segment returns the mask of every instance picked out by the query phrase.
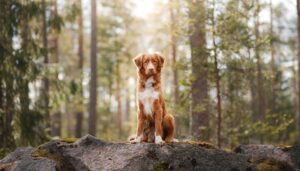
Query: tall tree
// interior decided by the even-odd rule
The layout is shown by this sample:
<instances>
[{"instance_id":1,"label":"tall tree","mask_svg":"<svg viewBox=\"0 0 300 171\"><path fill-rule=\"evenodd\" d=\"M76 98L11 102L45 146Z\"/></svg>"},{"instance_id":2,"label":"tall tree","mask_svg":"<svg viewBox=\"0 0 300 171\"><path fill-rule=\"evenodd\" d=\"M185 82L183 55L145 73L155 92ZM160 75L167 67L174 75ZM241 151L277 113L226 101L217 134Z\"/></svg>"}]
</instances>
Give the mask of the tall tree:
<instances>
[{"instance_id":1,"label":"tall tree","mask_svg":"<svg viewBox=\"0 0 300 171\"><path fill-rule=\"evenodd\" d=\"M96 4L96 0L91 0L91 57L90 62L91 68L90 75L91 73L90 88L90 93L89 112L89 134L94 135L96 135L96 117L97 97L97 33L97 25L96 20L97 22L96 9L97 11Z\"/></svg>"},{"instance_id":2,"label":"tall tree","mask_svg":"<svg viewBox=\"0 0 300 171\"><path fill-rule=\"evenodd\" d=\"M17 80L21 83L19 83L20 95L20 103L21 111L20 115L24 115L22 116L21 117L25 118L24 114L25 115L29 115L30 110L29 109L30 100L29 95L29 79L25 77L22 79ZM24 58L28 58L26 55L28 54L29 36L30 31L29 24L29 16L27 15L25 15L22 24L22 28L21 32L22 42L21 47L25 53ZM25 130L21 130L21 144L24 145L28 145L27 142L26 132ZM28 1L24 1L24 6L28 5ZM26 72L26 70L23 70L23 72Z\"/></svg>"},{"instance_id":3,"label":"tall tree","mask_svg":"<svg viewBox=\"0 0 300 171\"><path fill-rule=\"evenodd\" d=\"M58 109L51 117L51 132L52 136L60 136L61 134L61 130L62 122L60 109ZM55 32L54 34L53 32L53 55L52 60L53 58L53 63L56 63L58 67L60 61L59 58L59 33ZM57 20L58 18L58 9L57 0L53 0L54 11L53 12L53 18ZM57 66L56 69L55 77L58 79L59 72ZM68 119L68 123L70 122Z\"/></svg>"},{"instance_id":4,"label":"tall tree","mask_svg":"<svg viewBox=\"0 0 300 171\"><path fill-rule=\"evenodd\" d=\"M297 120L296 126L297 128L297 141L300 142L300 0L297 0L297 23L298 39L298 55L297 53L298 59L298 91L297 95L298 101L297 118L296 116Z\"/></svg>"},{"instance_id":5,"label":"tall tree","mask_svg":"<svg viewBox=\"0 0 300 171\"><path fill-rule=\"evenodd\" d=\"M48 55L48 48L47 29L47 15L46 17L47 7L46 0L42 0L42 6L43 10L42 19L42 40L44 52L44 64L46 68L46 73L43 78L42 95L42 107L44 108L45 114L46 127L48 128L50 127L50 123L49 104L49 83L50 85L49 80L47 75L48 71L48 66L49 62Z\"/></svg>"},{"instance_id":6,"label":"tall tree","mask_svg":"<svg viewBox=\"0 0 300 171\"><path fill-rule=\"evenodd\" d=\"M276 82L276 74L275 67L276 69L275 62L275 58L274 60L275 54L274 41L273 24L273 9L272 0L270 0L270 26L269 30L270 38L270 44L271 62L271 71L272 75L271 92L271 101L270 106L273 112L275 111L276 93L276 86L275 88Z\"/></svg>"},{"instance_id":7,"label":"tall tree","mask_svg":"<svg viewBox=\"0 0 300 171\"><path fill-rule=\"evenodd\" d=\"M260 6L260 1L258 0L256 0L255 20L255 43L255 54L256 62L257 78L256 82L257 86L257 90L258 100L257 98L258 104L258 115L256 118L256 120L263 120L265 116L265 106L264 87L263 76L262 71L260 51L261 47L260 40L260 33L259 28L260 24L259 20Z\"/></svg>"},{"instance_id":8,"label":"tall tree","mask_svg":"<svg viewBox=\"0 0 300 171\"><path fill-rule=\"evenodd\" d=\"M211 21L212 27L212 35L213 47L212 47L214 62L215 81L217 92L217 144L220 149L221 145L221 131L222 117L221 98L221 93L220 82L221 78L220 77L220 73L218 65L219 65L218 60L218 46L216 42L216 32L215 13L215 0L213 0L212 18Z\"/></svg>"},{"instance_id":9,"label":"tall tree","mask_svg":"<svg viewBox=\"0 0 300 171\"><path fill-rule=\"evenodd\" d=\"M191 88L192 98L191 128L191 133L195 138L199 138L205 140L209 140L209 133L208 126L209 128L208 101L208 55L206 51L205 23L205 0L194 0L189 2L189 12L188 12L190 20L189 28L190 34L189 38L190 42L191 50L192 74L192 84Z\"/></svg>"},{"instance_id":10,"label":"tall tree","mask_svg":"<svg viewBox=\"0 0 300 171\"><path fill-rule=\"evenodd\" d=\"M177 8L177 5L174 0L170 0L169 3L170 22L170 44L171 48L172 66L172 88L171 86L172 94L172 99L173 107L177 108L176 107L178 104L179 99L178 84L178 71L176 66L177 62L177 40L176 35L177 37L176 26L176 21L175 10L176 12L175 5ZM176 131L178 135L179 133L179 127L175 127L177 128ZM179 121L177 117L176 118L177 123L179 123ZM175 116L177 115L174 112Z\"/></svg>"},{"instance_id":11,"label":"tall tree","mask_svg":"<svg viewBox=\"0 0 300 171\"><path fill-rule=\"evenodd\" d=\"M120 137L122 134L122 130L123 118L122 120L123 116L122 108L121 95L121 75L120 68L121 70L120 65L120 60L117 59L116 64L116 92L117 108L117 123L119 135Z\"/></svg>"},{"instance_id":12,"label":"tall tree","mask_svg":"<svg viewBox=\"0 0 300 171\"><path fill-rule=\"evenodd\" d=\"M81 6L82 1L80 0L78 2L79 11L78 20L78 58L79 56L78 68L80 72L80 82L82 85L83 73L83 62L84 58L83 45L83 23L82 8L82 4ZM80 108L76 113L76 121L75 136L77 137L81 137L82 129L82 128L83 110L82 112L83 104L83 90L84 89L80 88L80 98L81 96L79 107Z\"/></svg>"},{"instance_id":13,"label":"tall tree","mask_svg":"<svg viewBox=\"0 0 300 171\"><path fill-rule=\"evenodd\" d=\"M12 148L15 144L13 137L13 130L12 123L15 111L14 112L15 107L14 98L15 94L14 89L14 82L13 67L9 67L11 64L13 55L12 53L13 51L12 40L14 33L13 29L15 26L15 22L16 18L12 15L15 11L11 7L13 4L13 2L9 0L10 1L2 1L0 7L1 11L0 18L1 18L0 23L2 26L0 29L0 37L1 41L0 46L0 51L3 53L0 53L0 63L2 66L0 67L1 73L3 77L1 88L3 92L2 95L2 107L0 112L2 116L2 120L5 124L1 125L0 136L0 142L4 148Z\"/></svg>"},{"instance_id":14,"label":"tall tree","mask_svg":"<svg viewBox=\"0 0 300 171\"><path fill-rule=\"evenodd\" d=\"M176 12L175 6L177 6L176 2L173 1L175 0L170 0L169 4L170 16L170 43L171 47L172 65L172 78L173 76L172 83L172 91L173 97L172 102L173 100L173 104L175 107L178 103L178 71L176 67L177 57L177 40L176 35L177 37L176 26L176 21L175 10Z\"/></svg>"}]
</instances>

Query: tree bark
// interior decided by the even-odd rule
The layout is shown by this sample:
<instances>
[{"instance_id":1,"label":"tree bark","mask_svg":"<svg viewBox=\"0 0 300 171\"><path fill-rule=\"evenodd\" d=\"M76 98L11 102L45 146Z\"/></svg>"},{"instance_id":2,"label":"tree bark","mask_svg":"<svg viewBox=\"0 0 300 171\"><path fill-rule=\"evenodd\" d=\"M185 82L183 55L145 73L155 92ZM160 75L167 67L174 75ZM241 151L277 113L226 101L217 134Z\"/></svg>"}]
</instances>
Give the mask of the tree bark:
<instances>
[{"instance_id":1,"label":"tree bark","mask_svg":"<svg viewBox=\"0 0 300 171\"><path fill-rule=\"evenodd\" d=\"M119 135L120 137L122 134L122 118L123 114L122 111L121 94L120 86L121 82L120 70L119 61L117 61L116 68L116 91L117 107L117 124Z\"/></svg>"},{"instance_id":2,"label":"tree bark","mask_svg":"<svg viewBox=\"0 0 300 171\"><path fill-rule=\"evenodd\" d=\"M51 128L51 132L52 136L59 136L61 135L62 119L60 111L57 111L56 114L55 112L51 118L52 119L51 122L52 120Z\"/></svg>"},{"instance_id":3,"label":"tree bark","mask_svg":"<svg viewBox=\"0 0 300 171\"><path fill-rule=\"evenodd\" d=\"M21 79L17 80L19 86L20 92L20 97L19 95L21 113L20 114L23 119L27 117L23 115L28 115L30 111L29 108L30 103L29 92L29 80L26 78L23 79ZM22 30L21 34L22 40L22 44L21 44L23 51L27 53L28 51L29 31L28 18L25 18L23 23L22 24ZM26 137L26 131L22 126L21 128L21 144L24 146L28 145L28 137ZM29 58L29 56L25 56L25 58ZM26 3L27 6L27 1L23 3ZM27 59L30 60L32 59Z\"/></svg>"},{"instance_id":4,"label":"tree bark","mask_svg":"<svg viewBox=\"0 0 300 171\"><path fill-rule=\"evenodd\" d=\"M130 118L129 119L131 109L130 108L130 92L129 88L127 88L126 95L126 110L125 119L127 122Z\"/></svg>"},{"instance_id":5,"label":"tree bark","mask_svg":"<svg viewBox=\"0 0 300 171\"><path fill-rule=\"evenodd\" d=\"M12 122L15 110L15 106L14 98L15 94L14 87L14 74L10 67L4 67L7 65L12 65L9 59L12 58L13 44L12 37L13 39L13 20L11 12L13 2L10 0L6 1L2 1L0 7L0 11L1 25L0 30L2 34L0 34L0 38L1 42L0 45L0 49L2 52L0 57L0 61L1 65L0 67L2 79L0 80L1 85L0 90L1 88L1 95L0 93L1 99L1 119L0 119L3 123L0 127L0 143L2 148L9 148L11 149L15 147L15 144L13 134Z\"/></svg>"},{"instance_id":6,"label":"tree bark","mask_svg":"<svg viewBox=\"0 0 300 171\"><path fill-rule=\"evenodd\" d=\"M260 36L259 27L259 15L260 9L259 0L256 0L257 6L258 4L255 16L256 17L255 28L255 55L257 62L256 60L257 78L257 83L258 107L258 115L256 119L256 121L260 120L261 121L264 119L265 115L265 102L263 80L262 70L261 66L260 49L259 40Z\"/></svg>"},{"instance_id":7,"label":"tree bark","mask_svg":"<svg viewBox=\"0 0 300 171\"><path fill-rule=\"evenodd\" d=\"M191 133L196 139L209 140L209 129L208 102L208 59L206 49L205 26L205 9L204 0L194 0L189 3L189 8L190 26L189 24L190 37L189 35L191 50L192 72L192 85L191 89L192 97L192 112L191 125Z\"/></svg>"},{"instance_id":8,"label":"tree bark","mask_svg":"<svg viewBox=\"0 0 300 171\"><path fill-rule=\"evenodd\" d=\"M172 85L171 83L172 98L173 108L175 109L174 112L176 111L176 108L179 102L178 83L178 73L176 65L177 63L177 51L176 26L175 14L174 9L174 5L175 5L173 0L170 0L169 2L170 20L170 43L171 47L172 65ZM175 115L176 123L179 123L179 119L176 113L172 113ZM176 127L176 134L179 135L180 133L180 127Z\"/></svg>"},{"instance_id":9,"label":"tree bark","mask_svg":"<svg viewBox=\"0 0 300 171\"><path fill-rule=\"evenodd\" d=\"M42 94L42 107L44 108L45 112L45 117L46 127L49 128L50 128L50 123L49 104L49 80L47 76L49 60L48 57L48 47L47 32L47 28L46 9L46 4L45 0L42 0L43 11L42 18L42 37L44 52L44 64L46 69L46 73L43 79L43 84L41 92Z\"/></svg>"},{"instance_id":10,"label":"tree bark","mask_svg":"<svg viewBox=\"0 0 300 171\"><path fill-rule=\"evenodd\" d=\"M300 142L300 0L297 0L297 22L298 38L297 36L298 42L298 55L297 53L298 59L298 90L297 94L298 102L298 110L297 110L298 112L296 117L297 119L296 118L297 122L296 124L297 132L297 142Z\"/></svg>"},{"instance_id":11,"label":"tree bark","mask_svg":"<svg viewBox=\"0 0 300 171\"><path fill-rule=\"evenodd\" d=\"M178 103L178 72L176 67L177 57L177 46L176 29L176 24L174 8L174 4L173 0L170 0L170 22L171 20L170 29L170 41L171 47L172 65L172 78L173 76L172 83L172 91L173 97L172 102L173 100L173 104L175 107Z\"/></svg>"},{"instance_id":12,"label":"tree bark","mask_svg":"<svg viewBox=\"0 0 300 171\"><path fill-rule=\"evenodd\" d=\"M53 39L54 43L54 63L57 63L58 65L59 61L59 34L56 34L54 37L54 41ZM54 5L54 16L58 16L57 1L58 0L53 0L54 2L53 1Z\"/></svg>"},{"instance_id":13,"label":"tree bark","mask_svg":"<svg viewBox=\"0 0 300 171\"><path fill-rule=\"evenodd\" d=\"M57 110L51 117L51 132L52 136L61 136L62 118L61 120L62 116L60 115L62 115L60 110ZM53 62L59 64L60 60L59 59L59 36L60 35L56 34L53 39L54 46L53 47L54 52L53 53L53 58L54 58ZM54 10L53 14L54 16L58 16L57 1L58 0L53 0L54 6ZM58 76L59 72L56 67L56 75L55 75L58 80ZM69 125L71 121L68 119L67 121ZM53 122L52 120L53 118Z\"/></svg>"},{"instance_id":14,"label":"tree bark","mask_svg":"<svg viewBox=\"0 0 300 171\"><path fill-rule=\"evenodd\" d=\"M4 122L5 120L3 115L4 115L3 109L4 109L3 103L4 101L4 95L3 97L4 93L3 95L4 91L3 86L2 70L0 68L0 144L4 144L4 134L5 126L4 128L5 124Z\"/></svg>"},{"instance_id":15,"label":"tree bark","mask_svg":"<svg viewBox=\"0 0 300 171\"><path fill-rule=\"evenodd\" d=\"M214 18L215 12L214 14L215 6L215 1L213 1L213 9L212 20L212 24L213 30L212 28L213 36L213 40L214 64L215 76L217 92L217 145L220 149L221 147L221 131L222 115L221 100L220 83L220 78L218 65L218 61L217 48L218 48L216 42L216 38L215 31L216 33L215 26L215 16Z\"/></svg>"},{"instance_id":16,"label":"tree bark","mask_svg":"<svg viewBox=\"0 0 300 171\"><path fill-rule=\"evenodd\" d=\"M261 65L260 50L259 37L260 39L259 25L260 27L259 19L260 7L259 0L256 0L257 8L255 14L255 20L256 18L255 25L255 52L256 62L257 78L256 82L257 86L257 92L258 100L257 98L258 104L258 114L256 114L255 121L259 121L263 122L265 117L265 102L264 89L264 85L262 71ZM264 139L263 135L259 135L260 141L262 144L264 140Z\"/></svg>"},{"instance_id":17,"label":"tree bark","mask_svg":"<svg viewBox=\"0 0 300 171\"><path fill-rule=\"evenodd\" d=\"M78 66L80 73L80 83L82 83L83 77L83 62L84 58L83 53L83 25L82 8L82 4L81 6L82 1L80 0L79 1L79 8L78 25L78 29L79 27L78 34L78 42L79 46L78 49L78 53L79 61ZM80 88L80 102L79 107L81 108L77 111L76 116L76 121L75 136L77 137L81 137L82 135L82 128L83 110L82 112L83 104L83 100L82 102L83 96L83 90L84 89Z\"/></svg>"},{"instance_id":18,"label":"tree bark","mask_svg":"<svg viewBox=\"0 0 300 171\"><path fill-rule=\"evenodd\" d=\"M272 0L270 0L270 31L270 40L271 58L271 70L273 78L272 77L271 92L272 93L270 106L272 111L275 112L276 96L276 69L274 55L275 55L275 51L273 43L274 42L273 39L273 11Z\"/></svg>"},{"instance_id":19,"label":"tree bark","mask_svg":"<svg viewBox=\"0 0 300 171\"><path fill-rule=\"evenodd\" d=\"M91 58L90 62L91 66L91 73L90 90L90 94L89 113L89 134L96 136L96 117L97 97L97 56L96 52L97 48L97 37L96 30L97 32L96 13L96 0L91 0Z\"/></svg>"}]
</instances>

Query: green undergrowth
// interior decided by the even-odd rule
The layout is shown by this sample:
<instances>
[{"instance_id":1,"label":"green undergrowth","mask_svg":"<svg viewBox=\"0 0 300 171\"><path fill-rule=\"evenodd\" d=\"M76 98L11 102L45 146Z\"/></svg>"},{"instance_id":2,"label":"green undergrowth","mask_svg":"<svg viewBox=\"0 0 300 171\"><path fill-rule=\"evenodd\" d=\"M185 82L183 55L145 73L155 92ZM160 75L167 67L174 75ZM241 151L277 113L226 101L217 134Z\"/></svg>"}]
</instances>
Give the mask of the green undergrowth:
<instances>
[{"instance_id":1,"label":"green undergrowth","mask_svg":"<svg viewBox=\"0 0 300 171\"><path fill-rule=\"evenodd\" d=\"M0 160L10 153L11 151L11 149L7 148L0 148Z\"/></svg>"}]
</instances>

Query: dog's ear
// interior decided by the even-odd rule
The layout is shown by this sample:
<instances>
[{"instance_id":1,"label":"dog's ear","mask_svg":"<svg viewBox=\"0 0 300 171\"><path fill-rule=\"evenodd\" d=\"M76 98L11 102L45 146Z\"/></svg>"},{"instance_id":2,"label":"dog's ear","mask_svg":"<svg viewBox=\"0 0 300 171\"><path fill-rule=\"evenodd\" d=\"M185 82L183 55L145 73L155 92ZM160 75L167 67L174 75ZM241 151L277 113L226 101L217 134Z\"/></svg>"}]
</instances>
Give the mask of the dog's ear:
<instances>
[{"instance_id":1,"label":"dog's ear","mask_svg":"<svg viewBox=\"0 0 300 171\"><path fill-rule=\"evenodd\" d=\"M162 54L158 52L155 52L156 57L159 59L159 68L162 68L164 64L164 58Z\"/></svg>"},{"instance_id":2,"label":"dog's ear","mask_svg":"<svg viewBox=\"0 0 300 171\"><path fill-rule=\"evenodd\" d=\"M140 54L136 56L133 60L133 61L138 69L140 70L142 68L143 64L142 63L144 55L145 54Z\"/></svg>"}]
</instances>

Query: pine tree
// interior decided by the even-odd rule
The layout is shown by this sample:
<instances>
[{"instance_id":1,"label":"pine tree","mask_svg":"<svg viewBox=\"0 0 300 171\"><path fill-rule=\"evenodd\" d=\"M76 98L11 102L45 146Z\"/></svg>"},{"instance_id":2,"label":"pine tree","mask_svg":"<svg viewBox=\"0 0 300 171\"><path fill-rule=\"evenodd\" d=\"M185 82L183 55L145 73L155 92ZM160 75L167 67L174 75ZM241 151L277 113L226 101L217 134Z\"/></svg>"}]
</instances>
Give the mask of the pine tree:
<instances>
[{"instance_id":1,"label":"pine tree","mask_svg":"<svg viewBox=\"0 0 300 171\"><path fill-rule=\"evenodd\" d=\"M208 59L206 49L205 24L205 9L204 0L197 0L189 2L189 13L190 23L189 27L190 35L191 56L192 70L192 100L191 133L195 138L199 138L205 140L209 140L209 132L208 130L209 126L208 93L209 90L208 85Z\"/></svg>"},{"instance_id":2,"label":"pine tree","mask_svg":"<svg viewBox=\"0 0 300 171\"><path fill-rule=\"evenodd\" d=\"M90 93L89 112L89 134L94 135L96 135L96 126L97 100L97 32L96 34L97 28L97 16L96 9L97 11L96 4L96 0L91 0L91 10L92 8L91 17L91 57L90 64L91 68Z\"/></svg>"}]
</instances>

